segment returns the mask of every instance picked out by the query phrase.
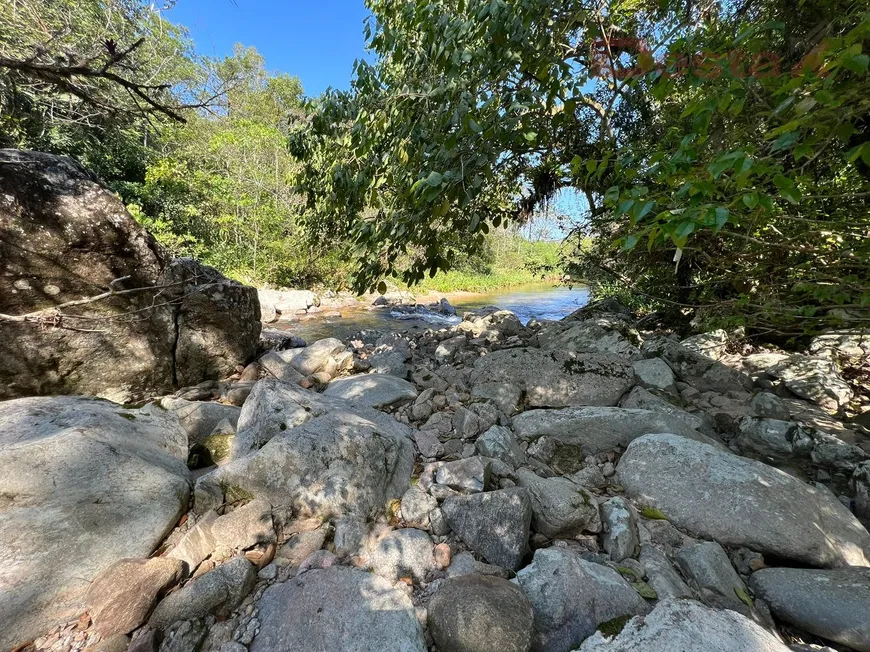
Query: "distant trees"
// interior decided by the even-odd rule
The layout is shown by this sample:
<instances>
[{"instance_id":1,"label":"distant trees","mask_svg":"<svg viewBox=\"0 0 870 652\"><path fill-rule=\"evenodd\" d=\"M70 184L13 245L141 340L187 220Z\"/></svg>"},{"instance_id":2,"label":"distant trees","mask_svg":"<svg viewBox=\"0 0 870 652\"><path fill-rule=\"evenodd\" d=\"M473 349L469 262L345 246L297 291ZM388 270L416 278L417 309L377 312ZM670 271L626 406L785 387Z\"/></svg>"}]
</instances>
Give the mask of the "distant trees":
<instances>
[{"instance_id":1,"label":"distant trees","mask_svg":"<svg viewBox=\"0 0 870 652\"><path fill-rule=\"evenodd\" d=\"M587 199L587 215L573 237L583 241L567 262L575 275L617 290L648 307L679 313L694 311L711 324L747 324L762 332L796 335L832 323L867 319L870 298L870 184L870 82L867 51L870 17L865 7L837 0L804 1L798 11L777 0L741 0L723 3L550 0L434 0L424 3L368 0L374 17L367 30L375 62L359 61L351 92L327 95L296 147L303 159L308 205L324 233L345 232L353 239L359 287L370 287L389 274L411 281L449 266L467 246L480 247L490 225L521 221L565 187L573 188Z\"/></svg>"}]
</instances>

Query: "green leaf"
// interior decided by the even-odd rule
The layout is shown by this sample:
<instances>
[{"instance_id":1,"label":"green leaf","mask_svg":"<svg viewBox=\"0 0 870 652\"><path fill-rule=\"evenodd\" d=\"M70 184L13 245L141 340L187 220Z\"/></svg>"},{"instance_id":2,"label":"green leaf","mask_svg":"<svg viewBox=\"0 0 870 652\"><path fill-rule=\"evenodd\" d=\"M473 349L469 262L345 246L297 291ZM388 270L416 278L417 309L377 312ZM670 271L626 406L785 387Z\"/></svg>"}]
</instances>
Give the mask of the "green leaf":
<instances>
[{"instance_id":1,"label":"green leaf","mask_svg":"<svg viewBox=\"0 0 870 652\"><path fill-rule=\"evenodd\" d=\"M715 226L713 230L715 234L728 222L729 216L729 212L727 208L719 206L715 208Z\"/></svg>"},{"instance_id":2,"label":"green leaf","mask_svg":"<svg viewBox=\"0 0 870 652\"><path fill-rule=\"evenodd\" d=\"M752 608L754 607L754 601L745 590L741 587L735 587L734 591L737 597L749 607Z\"/></svg>"},{"instance_id":3,"label":"green leaf","mask_svg":"<svg viewBox=\"0 0 870 652\"><path fill-rule=\"evenodd\" d=\"M523 134L525 139L530 143L535 141L537 137L537 133L533 131L530 131Z\"/></svg>"},{"instance_id":4,"label":"green leaf","mask_svg":"<svg viewBox=\"0 0 870 652\"><path fill-rule=\"evenodd\" d=\"M621 251L629 251L633 249L637 245L638 241L638 237L635 235L630 235L625 238Z\"/></svg>"},{"instance_id":5,"label":"green leaf","mask_svg":"<svg viewBox=\"0 0 870 652\"><path fill-rule=\"evenodd\" d=\"M443 175L435 171L432 171L425 180L426 184L432 187L436 187L442 184L443 179Z\"/></svg>"},{"instance_id":6,"label":"green leaf","mask_svg":"<svg viewBox=\"0 0 870 652\"><path fill-rule=\"evenodd\" d=\"M663 512L659 509L654 507L647 506L642 508L640 513L644 517L648 519L657 520L667 520L667 518Z\"/></svg>"},{"instance_id":7,"label":"green leaf","mask_svg":"<svg viewBox=\"0 0 870 652\"><path fill-rule=\"evenodd\" d=\"M377 290L379 294L384 295L387 291L387 287L386 283L383 280L379 282L377 286Z\"/></svg>"},{"instance_id":8,"label":"green leaf","mask_svg":"<svg viewBox=\"0 0 870 652\"><path fill-rule=\"evenodd\" d=\"M850 70L858 74L866 73L868 69L868 64L870 64L870 57L865 54L858 54L847 57L842 63Z\"/></svg>"},{"instance_id":9,"label":"green leaf","mask_svg":"<svg viewBox=\"0 0 870 652\"><path fill-rule=\"evenodd\" d=\"M617 186L612 186L608 188L605 194L604 199L606 203L612 203L618 200L620 193L620 188Z\"/></svg>"},{"instance_id":10,"label":"green leaf","mask_svg":"<svg viewBox=\"0 0 870 652\"><path fill-rule=\"evenodd\" d=\"M475 133L480 133L483 131L481 126L473 119L469 117L468 122L469 129Z\"/></svg>"}]
</instances>

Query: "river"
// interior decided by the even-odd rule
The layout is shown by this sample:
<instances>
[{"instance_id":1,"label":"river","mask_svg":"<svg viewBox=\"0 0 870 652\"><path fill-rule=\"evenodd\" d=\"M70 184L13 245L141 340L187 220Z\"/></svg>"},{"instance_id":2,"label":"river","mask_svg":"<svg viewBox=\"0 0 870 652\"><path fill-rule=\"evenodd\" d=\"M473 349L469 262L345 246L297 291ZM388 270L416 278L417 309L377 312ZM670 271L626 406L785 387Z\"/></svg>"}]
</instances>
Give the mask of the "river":
<instances>
[{"instance_id":1,"label":"river","mask_svg":"<svg viewBox=\"0 0 870 652\"><path fill-rule=\"evenodd\" d=\"M552 283L536 283L484 293L463 293L440 295L431 295L420 299L421 303L435 301L445 295L460 315L464 311L491 305L514 312L525 325L530 319L559 320L589 302L589 289L585 286L568 287ZM387 308L373 308L366 306L341 307L341 317L319 317L315 315L298 322L280 322L269 327L285 330L310 342L327 337L346 339L361 330L401 331L443 327L460 322L459 318L447 320L434 315L427 318L407 318L398 311Z\"/></svg>"}]
</instances>

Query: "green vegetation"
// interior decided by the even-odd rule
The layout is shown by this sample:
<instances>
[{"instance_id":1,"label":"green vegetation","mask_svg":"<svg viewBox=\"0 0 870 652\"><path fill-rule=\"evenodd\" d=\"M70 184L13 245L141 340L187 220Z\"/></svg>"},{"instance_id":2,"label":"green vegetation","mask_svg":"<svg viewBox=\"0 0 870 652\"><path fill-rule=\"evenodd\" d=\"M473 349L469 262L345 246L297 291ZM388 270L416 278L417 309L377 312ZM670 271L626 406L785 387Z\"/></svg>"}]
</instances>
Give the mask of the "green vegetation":
<instances>
[{"instance_id":1,"label":"green vegetation","mask_svg":"<svg viewBox=\"0 0 870 652\"><path fill-rule=\"evenodd\" d=\"M687 3L676 0L431 0L424 2L366 1L374 17L364 28L374 57L357 62L351 89L307 100L296 77L269 73L257 51L242 47L223 61L196 57L184 28L172 25L145 0L13 0L0 6L0 138L1 144L71 154L96 171L128 202L134 215L173 251L201 258L240 280L278 285L382 288L387 280L434 290L483 289L559 274L592 282L597 293L616 295L638 308L683 321L690 312L703 325L747 326L754 335L795 336L831 326L870 321L870 10L850 0L803 0L798 6L774 0ZM562 244L525 241L516 235L564 189L585 198L585 216Z\"/></svg>"}]
</instances>

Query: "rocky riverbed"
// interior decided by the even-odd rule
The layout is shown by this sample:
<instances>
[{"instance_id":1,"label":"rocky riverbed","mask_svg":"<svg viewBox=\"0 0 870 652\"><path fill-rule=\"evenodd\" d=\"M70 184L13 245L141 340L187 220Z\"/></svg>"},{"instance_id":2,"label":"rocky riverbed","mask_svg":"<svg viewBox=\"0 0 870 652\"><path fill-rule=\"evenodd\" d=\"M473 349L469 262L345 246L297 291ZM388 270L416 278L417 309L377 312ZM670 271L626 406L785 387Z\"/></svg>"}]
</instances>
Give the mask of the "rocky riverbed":
<instances>
[{"instance_id":1,"label":"rocky riverbed","mask_svg":"<svg viewBox=\"0 0 870 652\"><path fill-rule=\"evenodd\" d=\"M864 424L870 403L859 372L870 354L870 339L854 331L821 335L804 354L748 349L723 331L684 339L644 330L621 305L603 301L559 321L524 325L512 313L493 308L466 314L460 324L410 335L363 332L348 341L329 339L308 343L264 330L260 357L224 381L210 381L134 407L81 397L21 398L0 403L0 623L0 647L22 650L169 652L357 651L535 652L784 652L788 650L870 650L870 446Z\"/></svg>"}]
</instances>

